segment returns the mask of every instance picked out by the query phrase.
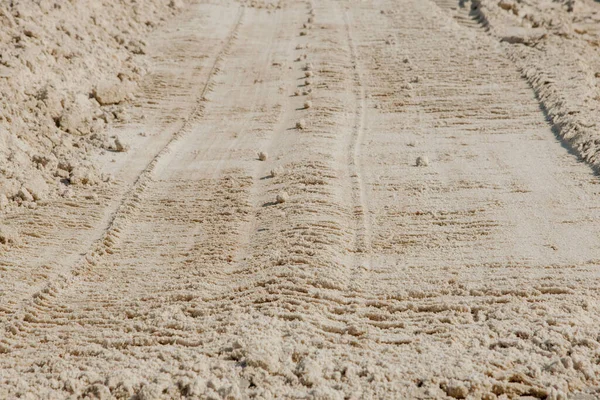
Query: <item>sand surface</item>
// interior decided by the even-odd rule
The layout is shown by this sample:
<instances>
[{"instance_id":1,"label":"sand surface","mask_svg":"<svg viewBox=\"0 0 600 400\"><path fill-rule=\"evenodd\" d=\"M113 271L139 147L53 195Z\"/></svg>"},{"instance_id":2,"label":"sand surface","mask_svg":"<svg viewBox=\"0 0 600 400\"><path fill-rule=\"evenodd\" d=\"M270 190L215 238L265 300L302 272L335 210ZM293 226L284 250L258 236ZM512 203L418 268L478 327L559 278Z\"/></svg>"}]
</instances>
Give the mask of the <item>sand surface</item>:
<instances>
[{"instance_id":1,"label":"sand surface","mask_svg":"<svg viewBox=\"0 0 600 400\"><path fill-rule=\"evenodd\" d=\"M123 16L105 30L122 30L123 44L112 46L94 27L78 41L83 58L114 57L102 68L71 65L74 82L58 77L67 65L44 64L60 94L72 96L74 103L62 102L61 115L46 114L46 96L24 114L20 105L8 117L24 123L1 125L2 155L0 207L0 398L199 399L600 399L600 182L594 172L599 164L600 122L600 2L584 1L327 0L140 2L137 13L122 1L96 2L98 14ZM26 126L29 120L50 127L59 139L49 152L42 137ZM65 112L84 103L92 116L70 130ZM9 94L22 90L13 76L0 79ZM33 155L50 155L50 167L34 165ZM33 197L30 181L44 188L44 196ZM34 67L25 82L43 78ZM131 75L118 74L128 64ZM91 12L85 7L70 17ZM0 6L0 19L10 13Z\"/></svg>"}]
</instances>

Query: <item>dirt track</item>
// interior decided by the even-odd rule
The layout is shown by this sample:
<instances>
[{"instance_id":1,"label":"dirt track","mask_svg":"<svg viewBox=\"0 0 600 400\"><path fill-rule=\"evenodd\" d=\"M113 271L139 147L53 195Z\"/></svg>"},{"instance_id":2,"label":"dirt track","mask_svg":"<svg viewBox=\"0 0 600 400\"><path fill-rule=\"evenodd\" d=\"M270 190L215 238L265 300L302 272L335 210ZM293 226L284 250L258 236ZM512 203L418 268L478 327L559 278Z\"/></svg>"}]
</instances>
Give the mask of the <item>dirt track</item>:
<instances>
[{"instance_id":1,"label":"dirt track","mask_svg":"<svg viewBox=\"0 0 600 400\"><path fill-rule=\"evenodd\" d=\"M528 84L500 45L462 11L454 19L446 12L452 2L412 0L342 1L325 0L312 4L294 1L261 8L230 1L196 4L148 38L148 52L155 68L144 79L131 122L114 129L132 146L130 152L96 155L95 164L115 176L115 183L97 194L52 201L45 207L7 217L7 225L19 226L23 243L0 255L0 397L184 398L505 398L592 399L599 395L600 319L597 266L600 259L598 177L562 145ZM428 165L417 166L417 158L425 156Z\"/></svg>"}]
</instances>

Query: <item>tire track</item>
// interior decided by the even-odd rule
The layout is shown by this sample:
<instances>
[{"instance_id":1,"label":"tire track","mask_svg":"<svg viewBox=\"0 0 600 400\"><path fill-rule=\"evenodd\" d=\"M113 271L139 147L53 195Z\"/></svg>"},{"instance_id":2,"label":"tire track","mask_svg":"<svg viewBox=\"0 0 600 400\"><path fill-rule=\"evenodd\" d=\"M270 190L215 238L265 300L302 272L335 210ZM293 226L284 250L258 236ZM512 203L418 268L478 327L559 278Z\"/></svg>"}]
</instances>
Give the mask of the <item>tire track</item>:
<instances>
[{"instance_id":1,"label":"tire track","mask_svg":"<svg viewBox=\"0 0 600 400\"><path fill-rule=\"evenodd\" d=\"M247 279L235 262L235 250L244 240L238 241L252 212L274 211L274 207L266 207L258 200L254 210L247 204L256 184L251 177L268 163L257 163L255 149L256 142L263 144L270 138L263 131L272 131L286 143L288 118L279 123L274 116L278 77L287 71L264 63L264 57L254 58L249 68L246 62L258 45L273 36L286 43L290 35L285 31L291 12L287 12L285 20L275 19L265 23L266 13L248 10L250 23L231 53L239 62L230 67L214 92L218 97L207 111L192 140L177 148L172 157L161 162L157 181L153 181L143 196L144 205L138 211L118 242L110 250L114 253L101 259L102 265L61 298L39 305L37 313L26 327L31 337L47 334L52 344L33 345L16 354L31 354L37 348L55 345L61 354L80 357L84 350L73 351L57 333L79 338L79 349L102 348L100 357L114 365L123 365L138 349L146 354L155 354L171 346L180 354L238 358L242 349L224 333L254 327L247 319L255 314L239 310L259 308L255 300L243 292ZM221 135L237 125L224 118L233 114L243 121L260 121L255 128L241 122L241 138ZM237 172L222 171L221 179L213 179L224 158L228 160L227 167L238 166ZM131 368L132 373L151 377L155 367ZM255 71L266 81L256 93L252 81ZM275 327L268 326L269 335L283 336ZM260 363L261 358L248 355L248 363ZM78 366L78 360L74 360L68 367ZM295 84L295 72L288 79ZM253 72L249 74L239 73L246 69ZM299 100L288 100L292 105ZM235 150L229 145L236 142ZM261 132L260 141L255 135ZM204 151L207 146L214 151Z\"/></svg>"},{"instance_id":2,"label":"tire track","mask_svg":"<svg viewBox=\"0 0 600 400\"><path fill-rule=\"evenodd\" d=\"M217 54L208 74L207 80L198 97L196 105L179 130L175 132L171 138L166 144L152 159L135 180L130 188L124 195L116 210L108 222L103 234L81 258L76 264L67 271L63 271L58 277L34 294L19 307L3 324L6 331L15 332L14 322L24 319L27 314L27 308L43 301L48 297L55 297L63 290L76 281L77 277L93 269L106 254L112 254L112 249L118 242L121 230L126 226L129 217L136 209L140 202L140 197L152 180L153 171L160 160L171 151L171 147L178 141L189 133L193 123L201 119L207 101L206 96L212 89L214 85L214 79L221 69L224 59L236 38L243 19L245 7L240 7L237 18L221 49ZM1 341L6 343L0 348L4 353L9 351L10 345L6 340Z\"/></svg>"},{"instance_id":3,"label":"tire track","mask_svg":"<svg viewBox=\"0 0 600 400\"><path fill-rule=\"evenodd\" d=\"M87 265L59 297L40 299L20 327L21 347L0 362L12 369L9 394L30 382L75 395L151 398L255 398L290 397L323 398L486 398L527 396L560 398L559 390L595 382L598 308L584 300L598 293L596 263L589 261L598 239L578 236L577 226L591 232L598 213L588 176L555 145L527 87L489 43L483 42L431 11L431 5L417 0L325 1L305 11L295 3L275 17L264 10L247 10L242 28L213 91L215 97L188 139L173 147L132 196L132 203L96 258L98 266ZM267 65L270 39L282 40L286 62L293 52L298 64ZM582 255L543 247L559 240L581 241ZM414 158L427 153L431 164L417 168ZM268 159L256 160L256 150L270 150ZM565 173L579 178L578 184L566 184ZM289 196L280 203L275 197L284 190ZM360 272L357 264L368 262L371 268ZM493 68L477 68L481 59ZM524 156L531 145L536 157Z\"/></svg>"},{"instance_id":4,"label":"tire track","mask_svg":"<svg viewBox=\"0 0 600 400\"><path fill-rule=\"evenodd\" d=\"M589 171L556 143L532 92L493 41L460 27L431 5L415 1L361 4L355 10L358 16L352 25L365 45L359 47L360 56L371 75L367 91L372 94L366 120L372 122L366 173L373 188L369 193L375 222L373 244L377 257L377 273L369 274L371 300L367 309L372 320L370 334L387 331L405 338L405 347L395 349L423 368L414 375L419 385L406 384L405 397L529 396L564 396L573 384L594 385L598 382L591 370L583 376L569 369L548 373L543 366L571 351L583 351L586 364L596 343L587 348L575 350L577 341L564 335L570 317L560 316L562 307L572 307L583 337L598 337L592 312L576 305L597 282L589 266L597 264L597 236L582 233L596 232L597 206L593 206L594 181ZM563 350L553 349L540 358L539 337L563 341ZM527 379L515 384L521 369L509 365L517 358L526 359ZM499 372L475 383L468 375L481 372L480 365ZM431 164L417 168L415 158L428 154ZM485 356L502 361L501 366L489 364ZM541 314L552 319L552 325L539 322ZM559 375L570 384L554 385ZM544 304L536 315L534 304ZM536 368L543 369L539 375L529 372ZM478 367L462 365L464 359ZM514 334L527 330L526 337ZM401 369L407 364L396 361Z\"/></svg>"},{"instance_id":5,"label":"tire track","mask_svg":"<svg viewBox=\"0 0 600 400\"><path fill-rule=\"evenodd\" d=\"M552 60L553 57L578 59L585 50L579 50L568 55L562 51L560 46L567 46L566 41L559 45L550 40L546 43L548 32L538 38L533 32L529 38L526 34L517 32L515 37L505 36L510 30L502 26L502 22L496 20L499 16L493 12L489 5L479 0L473 0L468 3L449 0L432 0L441 10L452 15L461 26L482 31L502 45L507 58L513 63L534 93L547 120L551 122L553 131L556 136L570 152L588 164L596 174L600 174L600 140L596 136L598 120L594 116L600 96L594 96L594 92L583 78L590 73L590 65L581 65L581 59L566 68L561 61ZM569 79L562 79L555 75L559 74L570 75ZM549 31L550 36L558 35L555 32ZM573 73L576 68L578 74ZM575 79L573 83L568 82Z\"/></svg>"},{"instance_id":6,"label":"tire track","mask_svg":"<svg viewBox=\"0 0 600 400\"><path fill-rule=\"evenodd\" d=\"M354 113L355 117L354 124L348 151L349 155L348 165L349 175L352 180L355 215L357 218L357 224L355 237L356 243L356 253L361 254L371 252L371 229L370 212L367 199L367 189L363 178L361 157L362 143L364 139L365 123L366 95L361 63L357 55L357 51L351 25L349 19L347 10L343 10L344 22L350 54L350 58L354 72L353 76L355 88L356 102ZM368 256L364 267L369 268Z\"/></svg>"}]
</instances>

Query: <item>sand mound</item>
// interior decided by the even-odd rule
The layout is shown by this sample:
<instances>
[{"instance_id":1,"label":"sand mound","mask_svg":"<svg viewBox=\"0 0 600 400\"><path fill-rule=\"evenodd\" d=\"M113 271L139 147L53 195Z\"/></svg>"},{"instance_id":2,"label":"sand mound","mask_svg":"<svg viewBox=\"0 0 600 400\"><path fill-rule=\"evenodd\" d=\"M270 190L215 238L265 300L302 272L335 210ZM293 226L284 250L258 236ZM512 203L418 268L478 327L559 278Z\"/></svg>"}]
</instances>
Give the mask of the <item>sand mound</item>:
<instances>
[{"instance_id":1,"label":"sand mound","mask_svg":"<svg viewBox=\"0 0 600 400\"><path fill-rule=\"evenodd\" d=\"M579 156L598 170L600 166L600 112L600 54L597 49L600 44L600 4L592 0L555 0L515 1L478 0L473 2L472 8L483 24L490 28L490 32L508 45L511 57L534 89L557 133Z\"/></svg>"},{"instance_id":2,"label":"sand mound","mask_svg":"<svg viewBox=\"0 0 600 400\"><path fill-rule=\"evenodd\" d=\"M124 114L119 111L135 91L136 83L144 72L144 35L175 13L184 3L155 0L125 2L118 0L63 2L17 0L0 4L0 45L2 49L0 60L0 211L6 211L21 205L40 200L57 192L59 184L81 183L94 184L103 180L86 159L89 152L99 148L111 149L104 132L108 126Z\"/></svg>"}]
</instances>

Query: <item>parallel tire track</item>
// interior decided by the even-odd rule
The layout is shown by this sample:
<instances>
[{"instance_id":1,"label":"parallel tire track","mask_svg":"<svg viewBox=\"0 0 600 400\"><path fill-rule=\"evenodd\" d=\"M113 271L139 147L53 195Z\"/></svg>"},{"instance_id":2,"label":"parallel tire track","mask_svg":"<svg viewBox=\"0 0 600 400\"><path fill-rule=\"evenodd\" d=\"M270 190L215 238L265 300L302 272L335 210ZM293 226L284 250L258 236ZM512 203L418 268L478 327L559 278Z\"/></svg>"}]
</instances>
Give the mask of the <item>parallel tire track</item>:
<instances>
[{"instance_id":1,"label":"parallel tire track","mask_svg":"<svg viewBox=\"0 0 600 400\"><path fill-rule=\"evenodd\" d=\"M244 15L245 7L240 7L237 18L221 49L218 53L208 75L207 80L197 99L195 106L180 128L154 157L142 171L125 194L108 223L103 234L79 260L74 266L61 274L53 281L24 301L21 307L14 312L12 316L5 321L4 326L6 331L14 332L14 322L28 318L28 308L42 302L48 297L56 297L59 291L63 290L76 281L77 277L92 269L98 264L103 256L107 254L112 254L111 248L117 244L121 231L127 223L129 217L140 205L142 195L152 180L153 173L160 160L171 151L173 145L189 133L194 122L202 118L208 95L214 86L214 78L220 71L224 61L237 37ZM0 340L0 353L10 351L9 343L1 344L5 340Z\"/></svg>"}]
</instances>

